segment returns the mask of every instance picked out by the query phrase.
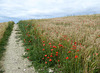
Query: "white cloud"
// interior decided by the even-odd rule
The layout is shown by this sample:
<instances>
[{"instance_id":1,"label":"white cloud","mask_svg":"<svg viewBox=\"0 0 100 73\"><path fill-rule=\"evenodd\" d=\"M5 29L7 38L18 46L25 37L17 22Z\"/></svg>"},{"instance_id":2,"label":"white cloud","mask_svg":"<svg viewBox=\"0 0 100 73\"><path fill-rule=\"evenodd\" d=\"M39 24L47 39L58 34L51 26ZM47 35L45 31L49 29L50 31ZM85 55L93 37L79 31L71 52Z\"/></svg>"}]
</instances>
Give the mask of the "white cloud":
<instances>
[{"instance_id":1,"label":"white cloud","mask_svg":"<svg viewBox=\"0 0 100 73\"><path fill-rule=\"evenodd\" d=\"M40 16L38 15L42 16L49 15L56 16L54 15L58 16L56 14L62 15L66 14L64 15L75 14L82 12L87 12L88 14L88 8L90 12L90 8L92 12L95 12L100 13L100 0L0 0L0 16L11 17L20 18L24 18L26 17L31 18L37 15Z\"/></svg>"}]
</instances>

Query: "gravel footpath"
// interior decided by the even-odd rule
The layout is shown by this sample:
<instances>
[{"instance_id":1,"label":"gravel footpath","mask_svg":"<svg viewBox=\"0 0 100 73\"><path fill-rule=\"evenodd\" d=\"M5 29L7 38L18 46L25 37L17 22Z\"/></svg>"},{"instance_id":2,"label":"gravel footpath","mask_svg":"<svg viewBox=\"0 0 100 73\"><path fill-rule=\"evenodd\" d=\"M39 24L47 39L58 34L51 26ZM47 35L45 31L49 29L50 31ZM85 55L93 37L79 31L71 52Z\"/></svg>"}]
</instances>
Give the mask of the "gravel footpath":
<instances>
[{"instance_id":1,"label":"gravel footpath","mask_svg":"<svg viewBox=\"0 0 100 73\"><path fill-rule=\"evenodd\" d=\"M16 24L14 24L14 27L8 42L8 45L6 47L6 52L5 52L3 64L5 72L3 73L35 73L35 71L33 67L27 67L32 64L27 60L29 59L25 59L21 56L25 53L24 51L24 47L22 47L22 41L16 42L18 39L15 37L19 34L16 34L16 32L19 32L14 30L18 29L18 25Z\"/></svg>"}]
</instances>

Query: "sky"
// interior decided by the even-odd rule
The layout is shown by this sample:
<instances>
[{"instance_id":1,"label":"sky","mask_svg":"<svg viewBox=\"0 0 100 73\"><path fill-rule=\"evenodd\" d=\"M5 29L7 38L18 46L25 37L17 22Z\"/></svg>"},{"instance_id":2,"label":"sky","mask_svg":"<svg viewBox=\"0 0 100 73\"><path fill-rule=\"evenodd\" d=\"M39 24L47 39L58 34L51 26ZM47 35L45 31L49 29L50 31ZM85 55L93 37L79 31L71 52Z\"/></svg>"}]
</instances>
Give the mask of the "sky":
<instances>
[{"instance_id":1,"label":"sky","mask_svg":"<svg viewBox=\"0 0 100 73\"><path fill-rule=\"evenodd\" d=\"M75 15L85 15L96 14L100 14L100 0L0 0L0 22L4 22L11 21L11 20L17 22L20 20L33 19L51 18L58 17L70 16Z\"/></svg>"}]
</instances>

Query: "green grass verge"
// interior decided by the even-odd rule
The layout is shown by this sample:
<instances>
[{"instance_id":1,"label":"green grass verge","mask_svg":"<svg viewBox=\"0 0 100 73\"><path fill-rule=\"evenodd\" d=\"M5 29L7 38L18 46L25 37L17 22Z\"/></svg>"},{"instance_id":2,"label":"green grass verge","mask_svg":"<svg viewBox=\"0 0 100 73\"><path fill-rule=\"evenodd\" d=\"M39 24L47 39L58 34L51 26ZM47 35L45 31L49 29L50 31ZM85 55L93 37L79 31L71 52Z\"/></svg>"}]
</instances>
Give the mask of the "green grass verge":
<instances>
[{"instance_id":1,"label":"green grass verge","mask_svg":"<svg viewBox=\"0 0 100 73\"><path fill-rule=\"evenodd\" d=\"M0 42L0 60L1 60L3 56L3 52L6 50L5 47L6 46L10 35L11 35L11 31L13 30L13 26L14 22L13 21L9 21L8 24L8 26L5 32L4 33L3 37ZM0 71L0 73L3 73L3 71ZM1 68L0 67L0 69L1 69Z\"/></svg>"}]
</instances>

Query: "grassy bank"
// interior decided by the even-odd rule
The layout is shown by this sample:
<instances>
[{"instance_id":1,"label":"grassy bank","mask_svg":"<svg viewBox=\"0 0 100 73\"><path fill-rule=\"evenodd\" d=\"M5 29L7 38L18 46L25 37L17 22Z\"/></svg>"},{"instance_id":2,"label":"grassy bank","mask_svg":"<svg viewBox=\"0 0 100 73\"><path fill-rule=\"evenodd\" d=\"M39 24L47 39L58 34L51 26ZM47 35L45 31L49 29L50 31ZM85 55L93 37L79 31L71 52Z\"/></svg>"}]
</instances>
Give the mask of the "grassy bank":
<instances>
[{"instance_id":1,"label":"grassy bank","mask_svg":"<svg viewBox=\"0 0 100 73\"><path fill-rule=\"evenodd\" d=\"M23 56L25 57L32 61L32 64L38 72L43 73L47 73L51 70L48 69L52 69L55 73L99 73L100 68L99 65L99 59L100 53L99 55L100 41L100 20L100 15L91 15L87 16L80 16L68 17L58 18L48 19L34 20L30 20L22 21L18 22L19 26L20 29L22 34L21 38L23 41L25 48L26 54Z\"/></svg>"},{"instance_id":2,"label":"grassy bank","mask_svg":"<svg viewBox=\"0 0 100 73\"><path fill-rule=\"evenodd\" d=\"M5 51L5 47L7 44L9 37L11 35L11 32L13 28L14 22L13 21L10 21L6 23L7 24L7 27L5 29L4 28L1 28L0 30L2 30L3 33L2 33L2 38L0 39L0 61L2 59L3 56L3 53ZM2 73L2 71L0 70L0 73ZM5 26L2 24L3 26ZM0 69L2 69L0 68ZM3 29L4 29L4 30ZM0 33L1 34L1 33Z\"/></svg>"},{"instance_id":3,"label":"grassy bank","mask_svg":"<svg viewBox=\"0 0 100 73\"><path fill-rule=\"evenodd\" d=\"M2 23L0 23L0 40L2 38L5 31L8 26L8 23L6 22Z\"/></svg>"}]
</instances>

